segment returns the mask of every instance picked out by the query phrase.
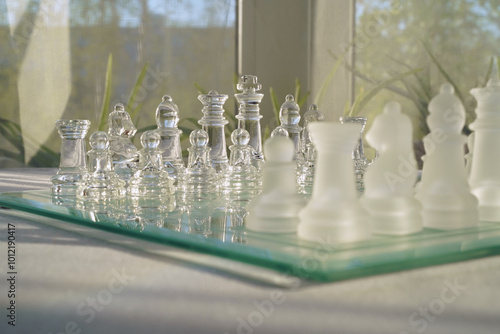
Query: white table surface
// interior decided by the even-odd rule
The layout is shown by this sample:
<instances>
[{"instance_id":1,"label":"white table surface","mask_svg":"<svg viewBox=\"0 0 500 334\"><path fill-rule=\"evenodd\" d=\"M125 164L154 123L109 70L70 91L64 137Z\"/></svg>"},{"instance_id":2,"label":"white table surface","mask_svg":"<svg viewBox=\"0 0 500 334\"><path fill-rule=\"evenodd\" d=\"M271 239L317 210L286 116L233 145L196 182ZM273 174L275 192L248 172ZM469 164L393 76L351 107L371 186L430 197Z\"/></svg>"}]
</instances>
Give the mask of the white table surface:
<instances>
[{"instance_id":1,"label":"white table surface","mask_svg":"<svg viewBox=\"0 0 500 334\"><path fill-rule=\"evenodd\" d=\"M156 256L51 226L51 219L31 215L8 209L0 209L0 266L2 273L0 296L0 333L108 333L302 333L455 333L500 333L500 256L332 283L303 284L289 288L260 283L205 266L188 263L178 259ZM54 173L54 169L0 169L0 192L41 189L51 186L49 179ZM16 225L16 328L7 324L8 289L7 276L7 227L8 223Z\"/></svg>"}]
</instances>

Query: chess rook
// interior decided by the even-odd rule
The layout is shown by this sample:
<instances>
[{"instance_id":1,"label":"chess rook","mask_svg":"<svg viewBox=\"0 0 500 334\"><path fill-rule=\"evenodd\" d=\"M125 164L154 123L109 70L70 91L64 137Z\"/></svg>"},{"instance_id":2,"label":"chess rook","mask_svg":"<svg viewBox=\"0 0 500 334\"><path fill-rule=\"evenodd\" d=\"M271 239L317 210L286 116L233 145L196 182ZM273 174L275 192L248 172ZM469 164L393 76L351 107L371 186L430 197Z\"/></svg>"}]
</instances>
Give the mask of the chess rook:
<instances>
[{"instance_id":1,"label":"chess rook","mask_svg":"<svg viewBox=\"0 0 500 334\"><path fill-rule=\"evenodd\" d=\"M51 179L52 184L51 193L60 196L75 196L78 184L87 172L85 137L90 127L90 121L86 120L61 120L55 122L59 134L61 138L60 161L59 168L56 174Z\"/></svg>"},{"instance_id":2,"label":"chess rook","mask_svg":"<svg viewBox=\"0 0 500 334\"><path fill-rule=\"evenodd\" d=\"M309 125L309 129L317 152L317 159L312 196L305 208L299 212L300 222L298 229L298 237L312 241L320 241L329 243L352 242L363 240L370 237L370 228L368 224L368 215L359 202L358 195L355 184L353 169L352 151L358 141L361 128L360 124L343 124L331 122L317 122Z\"/></svg>"}]
</instances>

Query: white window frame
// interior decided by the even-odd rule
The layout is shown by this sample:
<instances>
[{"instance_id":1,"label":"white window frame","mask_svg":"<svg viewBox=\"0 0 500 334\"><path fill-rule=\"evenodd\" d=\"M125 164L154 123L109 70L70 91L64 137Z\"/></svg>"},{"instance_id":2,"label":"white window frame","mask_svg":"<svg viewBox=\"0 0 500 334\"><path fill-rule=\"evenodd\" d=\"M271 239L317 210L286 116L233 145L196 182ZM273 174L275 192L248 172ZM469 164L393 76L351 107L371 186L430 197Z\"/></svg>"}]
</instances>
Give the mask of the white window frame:
<instances>
[{"instance_id":1,"label":"white window frame","mask_svg":"<svg viewBox=\"0 0 500 334\"><path fill-rule=\"evenodd\" d=\"M275 90L279 103L284 100L285 94L294 93L295 79L298 78L303 90L311 93L306 105L302 107L302 112L312 103L316 103L315 99L323 86L326 79L335 62L332 54L343 57L352 63L353 52L345 53L346 46L350 45L354 35L354 0L238 0L238 72L242 74L256 74L265 88L263 91L266 95L270 86ZM319 106L328 120L337 120L342 115L346 102L352 103L354 75L341 66L334 76ZM262 105L263 115L271 106L270 99L265 99Z\"/></svg>"}]
</instances>

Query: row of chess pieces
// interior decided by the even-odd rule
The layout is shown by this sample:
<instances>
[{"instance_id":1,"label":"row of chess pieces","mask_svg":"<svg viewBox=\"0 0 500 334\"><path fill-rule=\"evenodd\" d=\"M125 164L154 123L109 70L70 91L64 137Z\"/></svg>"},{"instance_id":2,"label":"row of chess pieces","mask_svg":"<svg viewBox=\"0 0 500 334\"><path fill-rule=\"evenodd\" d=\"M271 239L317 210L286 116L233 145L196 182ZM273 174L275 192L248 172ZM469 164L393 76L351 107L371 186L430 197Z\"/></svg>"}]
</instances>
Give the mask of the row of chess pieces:
<instances>
[{"instance_id":1,"label":"row of chess pieces","mask_svg":"<svg viewBox=\"0 0 500 334\"><path fill-rule=\"evenodd\" d=\"M396 102L388 103L383 112L377 116L365 138L379 156L369 167L365 163L360 170L352 154L359 142L363 124L327 122L314 104L304 115L304 127L299 126L300 110L292 95L287 95L280 109L280 124L262 145L259 104L264 96L257 91L262 89L255 76L246 75L241 77L237 87L241 92L234 95L239 103L238 128L232 133L228 159L225 139L223 105L228 96L214 91L198 96L203 105L203 117L198 121L202 128L191 132L188 162L184 164L181 152L178 107L167 94L156 110L157 129L144 132L141 137L142 149L137 150L130 140L136 130L123 104L116 104L108 119L108 132L97 131L89 137L88 167L84 166L86 158L65 158L61 149L61 167L53 179L52 194L64 194L65 189L72 189L79 200L89 202L104 202L126 196L139 199L145 208L174 194L185 204L200 201L209 201L222 197L233 204L238 203L249 214L245 216L245 229L267 233L295 233L304 240L334 242L352 242L368 239L372 234L403 235L420 232L424 227L446 230L476 226L479 221L500 221L500 157L495 156L500 142L499 116L494 108L500 103L500 82L495 74L486 87L470 91L478 99L477 120L470 126L474 131L469 140L468 167L464 162L464 146L467 139L462 133L465 122L465 111L451 84L443 84L439 93L430 101L428 123L430 133L423 139L426 150L420 183L413 149L412 124ZM80 139L85 137L85 126L79 125ZM58 126L61 137L65 141L62 126ZM359 186L360 177L363 184L361 195ZM77 131L74 127L69 132Z\"/></svg>"}]
</instances>

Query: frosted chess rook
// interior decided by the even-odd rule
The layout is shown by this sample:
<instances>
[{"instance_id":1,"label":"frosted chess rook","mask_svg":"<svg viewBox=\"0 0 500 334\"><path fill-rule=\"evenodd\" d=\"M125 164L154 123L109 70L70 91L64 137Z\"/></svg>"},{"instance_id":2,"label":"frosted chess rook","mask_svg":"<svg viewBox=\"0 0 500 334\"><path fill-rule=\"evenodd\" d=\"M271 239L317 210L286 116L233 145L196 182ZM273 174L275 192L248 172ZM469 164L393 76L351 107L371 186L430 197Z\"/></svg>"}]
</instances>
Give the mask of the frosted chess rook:
<instances>
[{"instance_id":1,"label":"frosted chess rook","mask_svg":"<svg viewBox=\"0 0 500 334\"><path fill-rule=\"evenodd\" d=\"M373 233L393 235L401 235L419 232L422 228L422 221L420 213L421 205L414 197L414 187L417 180L417 165L413 149L412 130L412 123L408 116L401 113L400 105L396 102L391 102L386 105L382 114L376 117L369 131L365 137L370 146L377 150L379 156L365 173L364 178L364 193L361 199L362 204L370 214L370 224Z\"/></svg>"},{"instance_id":2,"label":"frosted chess rook","mask_svg":"<svg viewBox=\"0 0 500 334\"><path fill-rule=\"evenodd\" d=\"M352 152L358 141L361 128L360 124L343 124L331 122L317 122L308 125L317 153L317 161L312 196L307 205L299 212L300 222L298 229L298 237L308 240L331 243L360 241L369 238L371 234L368 222L368 215L359 202L358 195L355 184L353 169Z\"/></svg>"}]
</instances>

